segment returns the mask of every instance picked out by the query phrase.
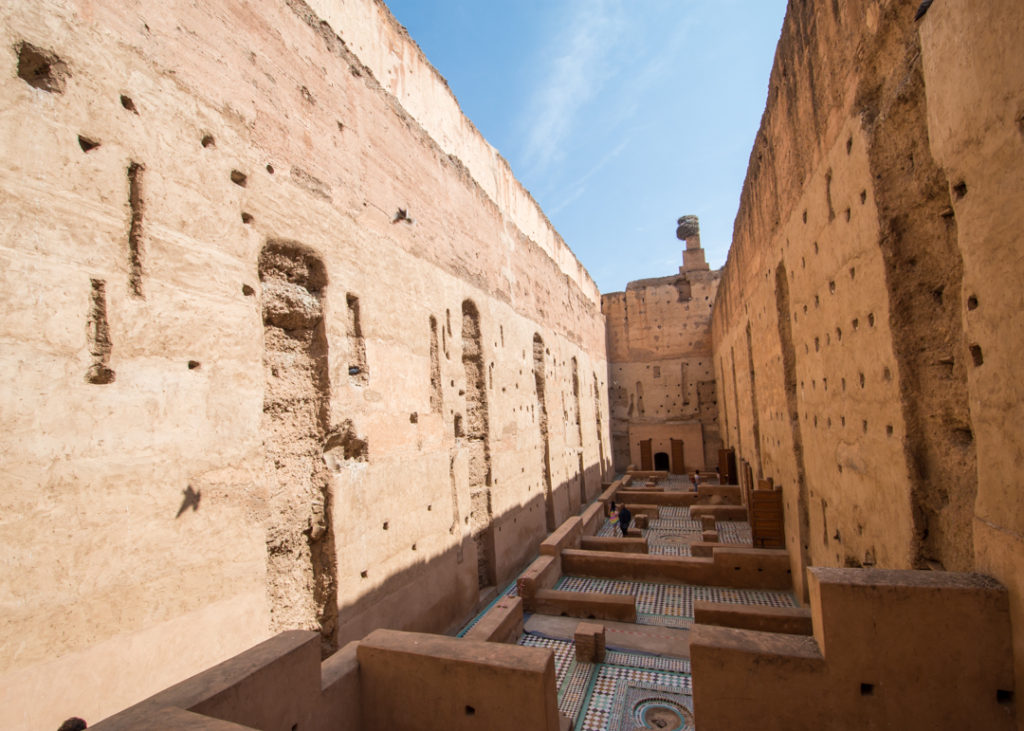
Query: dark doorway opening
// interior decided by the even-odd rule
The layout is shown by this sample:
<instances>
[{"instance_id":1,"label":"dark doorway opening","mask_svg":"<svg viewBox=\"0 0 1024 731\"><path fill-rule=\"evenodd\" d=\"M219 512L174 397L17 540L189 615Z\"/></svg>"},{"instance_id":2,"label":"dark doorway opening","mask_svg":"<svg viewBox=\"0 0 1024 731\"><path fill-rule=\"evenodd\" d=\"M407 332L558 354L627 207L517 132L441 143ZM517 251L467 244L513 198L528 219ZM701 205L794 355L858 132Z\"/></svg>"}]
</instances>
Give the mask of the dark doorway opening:
<instances>
[{"instance_id":1,"label":"dark doorway opening","mask_svg":"<svg viewBox=\"0 0 1024 731\"><path fill-rule=\"evenodd\" d=\"M654 470L667 471L669 470L669 455L664 452L659 452L654 454Z\"/></svg>"}]
</instances>

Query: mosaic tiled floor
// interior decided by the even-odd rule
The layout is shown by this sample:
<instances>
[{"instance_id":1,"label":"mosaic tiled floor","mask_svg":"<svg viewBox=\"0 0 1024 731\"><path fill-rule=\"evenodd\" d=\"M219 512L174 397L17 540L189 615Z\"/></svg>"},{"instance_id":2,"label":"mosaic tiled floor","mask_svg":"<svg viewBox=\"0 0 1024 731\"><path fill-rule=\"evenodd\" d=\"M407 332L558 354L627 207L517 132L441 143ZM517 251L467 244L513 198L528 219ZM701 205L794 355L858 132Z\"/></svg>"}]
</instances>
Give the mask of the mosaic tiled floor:
<instances>
[{"instance_id":1,"label":"mosaic tiled floor","mask_svg":"<svg viewBox=\"0 0 1024 731\"><path fill-rule=\"evenodd\" d=\"M637 623L673 627L689 627L693 620L693 601L705 600L738 604L775 607L794 607L798 605L792 593L786 591L741 589L680 584L676 585L631 581L563 576L554 588L569 591L635 595L637 604Z\"/></svg>"},{"instance_id":2,"label":"mosaic tiled floor","mask_svg":"<svg viewBox=\"0 0 1024 731\"><path fill-rule=\"evenodd\" d=\"M650 521L648 528L641 531L648 542L649 553L657 555L690 556L690 544L701 541L702 533L701 521L689 519L688 507L662 507L658 519ZM718 521L716 524L721 544L752 546L752 538L749 524L742 521ZM617 537L621 535L617 527L606 521L596 535L608 537Z\"/></svg>"},{"instance_id":3,"label":"mosaic tiled floor","mask_svg":"<svg viewBox=\"0 0 1024 731\"><path fill-rule=\"evenodd\" d=\"M599 665L586 702L585 712L575 728L579 731L606 731L642 728L672 728L693 729L692 689L689 675L647 670L604 663Z\"/></svg>"},{"instance_id":4,"label":"mosaic tiled floor","mask_svg":"<svg viewBox=\"0 0 1024 731\"><path fill-rule=\"evenodd\" d=\"M692 694L688 660L609 650L603 663L581 663L576 660L572 641L555 639L526 633L519 640L520 645L551 649L554 654L559 711L565 715L578 721L574 727L579 731L611 731L615 729L654 728L675 728L692 729Z\"/></svg>"}]
</instances>

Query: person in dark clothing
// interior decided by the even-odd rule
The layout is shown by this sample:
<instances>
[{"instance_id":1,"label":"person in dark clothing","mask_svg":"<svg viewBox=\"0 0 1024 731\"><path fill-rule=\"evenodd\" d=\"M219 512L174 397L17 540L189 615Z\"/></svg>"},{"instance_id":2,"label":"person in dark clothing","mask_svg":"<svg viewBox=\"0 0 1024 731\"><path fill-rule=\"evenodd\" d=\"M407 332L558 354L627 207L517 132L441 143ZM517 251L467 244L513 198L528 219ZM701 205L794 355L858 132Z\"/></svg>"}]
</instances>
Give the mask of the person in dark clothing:
<instances>
[{"instance_id":1,"label":"person in dark clothing","mask_svg":"<svg viewBox=\"0 0 1024 731\"><path fill-rule=\"evenodd\" d=\"M627 537L627 532L632 518L631 513L627 507L623 504L618 513L619 524L623 537Z\"/></svg>"}]
</instances>

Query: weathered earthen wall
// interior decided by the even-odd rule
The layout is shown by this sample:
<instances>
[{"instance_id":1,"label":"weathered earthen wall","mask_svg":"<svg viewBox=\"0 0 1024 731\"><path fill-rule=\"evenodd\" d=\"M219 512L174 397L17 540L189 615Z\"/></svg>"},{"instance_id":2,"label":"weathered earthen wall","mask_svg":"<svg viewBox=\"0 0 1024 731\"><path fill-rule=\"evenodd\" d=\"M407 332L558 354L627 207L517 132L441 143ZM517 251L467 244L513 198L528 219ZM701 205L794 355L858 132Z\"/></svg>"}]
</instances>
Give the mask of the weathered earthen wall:
<instances>
[{"instance_id":1,"label":"weathered earthen wall","mask_svg":"<svg viewBox=\"0 0 1024 731\"><path fill-rule=\"evenodd\" d=\"M624 471L629 464L641 465L639 441L649 438L652 429L668 436L675 424L678 440L684 432L685 470L703 469L717 464L717 450L721 446L710 328L712 306L721 273L705 269L681 272L675 276L629 282L626 291L602 295L602 310L606 318L610 383L609 394L612 422L611 428L614 465L617 471Z\"/></svg>"},{"instance_id":2,"label":"weathered earthen wall","mask_svg":"<svg viewBox=\"0 0 1024 731\"><path fill-rule=\"evenodd\" d=\"M475 608L483 584L504 583L535 553L550 511L558 523L600 490L603 455L608 455L604 328L594 285L498 157L487 171L459 160L460 149L490 149L454 107L429 105L449 136L411 115L340 38L364 37L366 53L411 59L404 89L428 99L444 84L381 5L370 0L315 10L297 1L252 6L231 0L196 6L51 1L11 5L0 12L4 53L0 214L3 290L2 361L10 377L0 389L1 454L5 465L0 600L0 727L54 727L73 713L94 721L288 627L318 629L326 651L381 626L440 632ZM535 403L533 341L542 336L550 426L542 442ZM544 445L552 487L545 505ZM478 565L478 545L490 552Z\"/></svg>"},{"instance_id":3,"label":"weathered earthen wall","mask_svg":"<svg viewBox=\"0 0 1024 731\"><path fill-rule=\"evenodd\" d=\"M981 7L961 1L936 3L915 23L916 4L862 0L843 4L790 3L771 78L768 103L751 157L731 249L713 314L715 365L725 423L725 440L759 477L772 478L784 491L787 541L796 578L804 565L940 568L989 572L1009 587L1015 628L1024 627L1024 604L1020 601L1021 545L1019 482L1022 449L1012 413L1020 401L1011 384L1021 301L1018 285L1024 76L1009 60L1024 34L1024 8L1007 0ZM1024 675L1024 650L1016 630L1018 692Z\"/></svg>"}]
</instances>

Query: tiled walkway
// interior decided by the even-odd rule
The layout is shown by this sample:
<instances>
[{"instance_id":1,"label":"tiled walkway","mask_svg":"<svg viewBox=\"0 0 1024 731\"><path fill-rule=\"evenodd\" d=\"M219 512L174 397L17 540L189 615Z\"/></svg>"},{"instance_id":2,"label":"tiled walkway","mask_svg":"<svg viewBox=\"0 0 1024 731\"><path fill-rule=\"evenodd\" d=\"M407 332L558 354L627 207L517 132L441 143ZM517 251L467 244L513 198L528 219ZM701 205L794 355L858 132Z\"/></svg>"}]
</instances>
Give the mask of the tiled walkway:
<instances>
[{"instance_id":1,"label":"tiled walkway","mask_svg":"<svg viewBox=\"0 0 1024 731\"><path fill-rule=\"evenodd\" d=\"M659 727L649 722L653 718L669 718L668 728L676 728L682 720L682 729L692 729L692 695L689 661L627 652L609 651L603 663L581 663L576 660L573 642L525 634L518 640L521 645L551 649L555 657L559 709L565 715L578 720L574 728L578 731L608 731L641 727Z\"/></svg>"},{"instance_id":2,"label":"tiled walkway","mask_svg":"<svg viewBox=\"0 0 1024 731\"><path fill-rule=\"evenodd\" d=\"M556 586L559 590L632 595L636 597L637 611L637 623L671 627L689 627L693 621L693 601L700 600L772 607L794 607L798 605L792 593L787 591L742 589L682 584L665 584L633 581L562 576Z\"/></svg>"}]
</instances>

